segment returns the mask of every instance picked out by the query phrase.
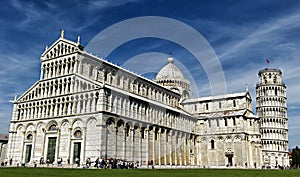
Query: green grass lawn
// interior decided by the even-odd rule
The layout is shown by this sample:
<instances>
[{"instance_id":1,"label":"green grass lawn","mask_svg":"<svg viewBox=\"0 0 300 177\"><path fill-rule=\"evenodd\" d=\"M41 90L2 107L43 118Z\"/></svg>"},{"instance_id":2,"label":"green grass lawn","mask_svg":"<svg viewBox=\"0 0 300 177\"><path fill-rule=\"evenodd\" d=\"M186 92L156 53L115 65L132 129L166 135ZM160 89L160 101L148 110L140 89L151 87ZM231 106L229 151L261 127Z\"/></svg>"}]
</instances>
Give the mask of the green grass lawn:
<instances>
[{"instance_id":1,"label":"green grass lawn","mask_svg":"<svg viewBox=\"0 0 300 177\"><path fill-rule=\"evenodd\" d=\"M138 176L147 177L206 177L300 177L300 170L252 170L230 169L153 169L155 170L147 169L131 169L127 170L123 169L113 169L115 170L107 169L67 169L45 168L0 168L0 177L83 177L81 176L88 177L134 177Z\"/></svg>"}]
</instances>

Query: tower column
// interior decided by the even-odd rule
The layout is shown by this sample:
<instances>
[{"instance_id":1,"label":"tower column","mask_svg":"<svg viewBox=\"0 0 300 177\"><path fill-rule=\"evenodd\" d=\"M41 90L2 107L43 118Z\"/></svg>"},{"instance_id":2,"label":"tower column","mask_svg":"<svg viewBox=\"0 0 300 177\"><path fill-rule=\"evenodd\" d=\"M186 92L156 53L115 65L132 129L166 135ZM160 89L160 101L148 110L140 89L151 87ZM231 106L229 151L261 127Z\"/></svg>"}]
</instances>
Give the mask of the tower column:
<instances>
[{"instance_id":1,"label":"tower column","mask_svg":"<svg viewBox=\"0 0 300 177\"><path fill-rule=\"evenodd\" d=\"M287 108L285 102L286 104L286 86L282 82L282 74L281 70L277 69L272 69L266 68L259 71L259 82L256 87L256 96L257 94L256 105L257 105L256 110L257 114L260 118L261 122L260 127L262 134L261 143L262 141L262 154L276 154L273 156L267 156L262 159L263 163L262 165L269 165L273 168L277 167L278 161L281 157L288 157L288 149L278 148L277 144L288 143L288 136L281 136L281 132L288 132L287 122L287 118L286 114L282 114L282 112L286 112ZM282 162L282 165L288 165L290 164ZM282 122L283 124L279 124L276 122Z\"/></svg>"}]
</instances>

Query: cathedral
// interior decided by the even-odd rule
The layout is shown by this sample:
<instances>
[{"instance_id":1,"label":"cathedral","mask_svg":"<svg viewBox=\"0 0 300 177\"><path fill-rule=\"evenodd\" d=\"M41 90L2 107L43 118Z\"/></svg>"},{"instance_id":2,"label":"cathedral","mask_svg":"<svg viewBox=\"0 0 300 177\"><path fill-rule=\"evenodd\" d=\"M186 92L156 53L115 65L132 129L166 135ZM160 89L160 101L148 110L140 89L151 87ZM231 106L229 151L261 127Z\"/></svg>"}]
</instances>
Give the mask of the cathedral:
<instances>
[{"instance_id":1,"label":"cathedral","mask_svg":"<svg viewBox=\"0 0 300 177\"><path fill-rule=\"evenodd\" d=\"M40 80L36 81L24 94L14 100L13 111L9 132L9 140L7 150L7 158L12 160L12 165L23 164L32 164L42 160L57 164L58 159L63 159L64 164L85 164L86 158L94 161L98 158L105 159L119 159L138 163L140 167L148 167L151 163L157 168L175 168L208 167L215 168L226 167L259 168L266 166L273 168L289 165L288 156L288 137L286 95L286 87L281 81L282 72L278 69L264 69L259 72L259 82L256 87L256 116L252 109L252 100L247 88L239 93L195 98L190 98L190 83L174 63L174 59L170 56L166 61L166 65L157 74L154 80L148 79L86 52L79 40L75 42L65 39L63 33L59 39L42 53Z\"/></svg>"}]
</instances>

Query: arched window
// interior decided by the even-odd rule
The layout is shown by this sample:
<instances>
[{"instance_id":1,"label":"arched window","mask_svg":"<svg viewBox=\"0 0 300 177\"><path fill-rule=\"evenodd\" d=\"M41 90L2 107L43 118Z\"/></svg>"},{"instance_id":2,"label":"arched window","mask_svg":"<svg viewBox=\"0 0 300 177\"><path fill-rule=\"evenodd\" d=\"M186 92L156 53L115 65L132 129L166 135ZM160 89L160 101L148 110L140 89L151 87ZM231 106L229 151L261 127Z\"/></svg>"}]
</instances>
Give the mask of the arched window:
<instances>
[{"instance_id":1,"label":"arched window","mask_svg":"<svg viewBox=\"0 0 300 177\"><path fill-rule=\"evenodd\" d=\"M274 76L273 81L275 83L277 83L277 78L278 77Z\"/></svg>"},{"instance_id":2,"label":"arched window","mask_svg":"<svg viewBox=\"0 0 300 177\"><path fill-rule=\"evenodd\" d=\"M214 149L215 147L214 140L211 140L211 149Z\"/></svg>"},{"instance_id":3,"label":"arched window","mask_svg":"<svg viewBox=\"0 0 300 177\"><path fill-rule=\"evenodd\" d=\"M26 140L32 140L33 138L32 134L28 134L26 138L28 139Z\"/></svg>"}]
</instances>

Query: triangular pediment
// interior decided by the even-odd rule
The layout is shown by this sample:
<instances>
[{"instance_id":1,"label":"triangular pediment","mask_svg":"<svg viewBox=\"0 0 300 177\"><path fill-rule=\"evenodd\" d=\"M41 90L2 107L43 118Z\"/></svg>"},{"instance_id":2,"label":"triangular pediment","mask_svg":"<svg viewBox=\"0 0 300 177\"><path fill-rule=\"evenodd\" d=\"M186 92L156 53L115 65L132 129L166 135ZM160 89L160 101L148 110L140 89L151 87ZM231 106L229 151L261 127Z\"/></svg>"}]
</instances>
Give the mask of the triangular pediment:
<instances>
[{"instance_id":1,"label":"triangular pediment","mask_svg":"<svg viewBox=\"0 0 300 177\"><path fill-rule=\"evenodd\" d=\"M23 94L14 102L23 102L40 99L44 99L46 97L42 97L39 95L43 93L42 92L40 88L44 86L57 81L60 82L69 78L65 77L67 78L54 79L48 80L40 80L35 83ZM72 90L71 94L75 94L79 92L89 91L94 90L97 88L103 87L103 85L101 83L88 78L86 78L80 75L74 75L73 80L74 78L74 83L77 83L76 88L73 92ZM62 96L60 95L54 95L57 96ZM70 92L68 93L69 95L70 93Z\"/></svg>"},{"instance_id":2,"label":"triangular pediment","mask_svg":"<svg viewBox=\"0 0 300 177\"><path fill-rule=\"evenodd\" d=\"M84 46L80 45L79 41L76 43L72 41L66 39L62 37L61 37L56 41L48 48L46 48L46 49L41 56L41 61L49 60L66 55L83 51Z\"/></svg>"},{"instance_id":3,"label":"triangular pediment","mask_svg":"<svg viewBox=\"0 0 300 177\"><path fill-rule=\"evenodd\" d=\"M81 92L93 90L97 88L103 87L102 83L96 81L89 78L86 78L80 75L75 75L75 82L79 83L78 84L76 89L78 89L74 91L77 92Z\"/></svg>"}]
</instances>

